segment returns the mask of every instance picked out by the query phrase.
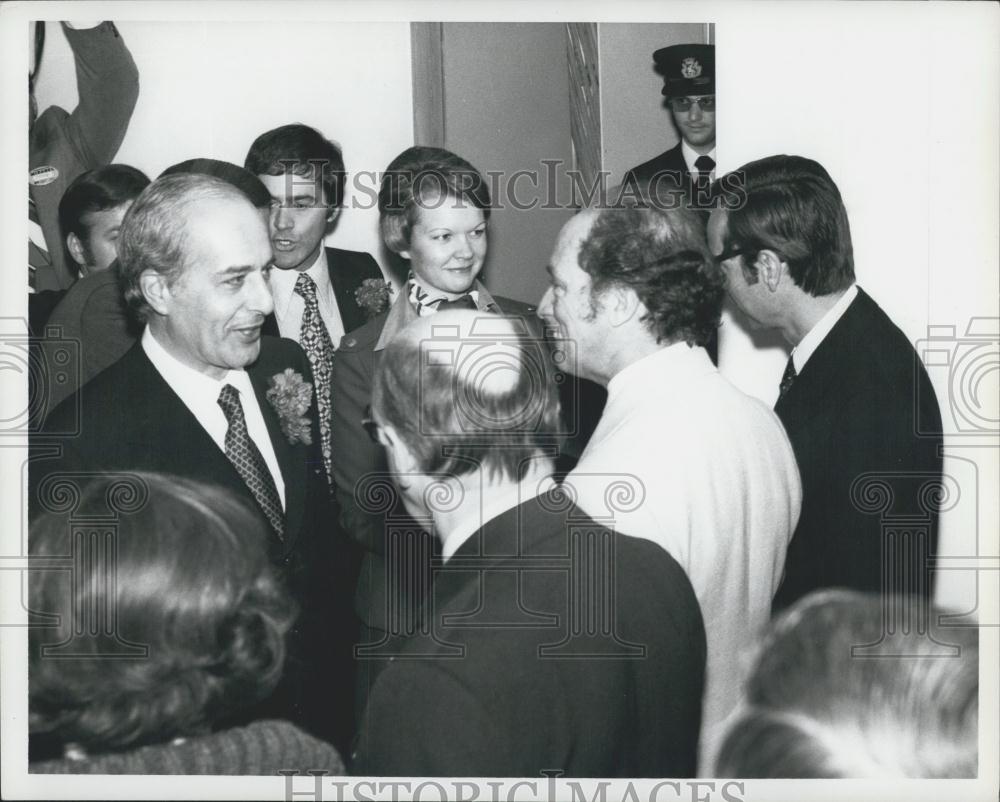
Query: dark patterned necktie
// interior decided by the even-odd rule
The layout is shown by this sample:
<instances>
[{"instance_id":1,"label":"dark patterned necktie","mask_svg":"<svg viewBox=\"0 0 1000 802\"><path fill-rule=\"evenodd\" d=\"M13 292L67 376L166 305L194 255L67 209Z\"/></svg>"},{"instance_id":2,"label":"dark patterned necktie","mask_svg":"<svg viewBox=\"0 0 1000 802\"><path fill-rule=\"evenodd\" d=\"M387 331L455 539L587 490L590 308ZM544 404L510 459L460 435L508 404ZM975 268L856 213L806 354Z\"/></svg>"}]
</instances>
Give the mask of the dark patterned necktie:
<instances>
[{"instance_id":1,"label":"dark patterned necktie","mask_svg":"<svg viewBox=\"0 0 1000 802\"><path fill-rule=\"evenodd\" d=\"M305 304L300 333L300 342L308 358L313 375L316 391L322 455L328 479L332 482L331 443L331 434L330 430L331 412L330 380L332 369L332 360L335 350L328 332L319 313L315 282L306 273L299 273L294 289L295 293L302 297Z\"/></svg>"},{"instance_id":2,"label":"dark patterned necktie","mask_svg":"<svg viewBox=\"0 0 1000 802\"><path fill-rule=\"evenodd\" d=\"M792 385L798 374L797 374L794 363L793 358L789 357L788 361L780 382L779 389L779 400L784 397Z\"/></svg>"},{"instance_id":3,"label":"dark patterned necktie","mask_svg":"<svg viewBox=\"0 0 1000 802\"><path fill-rule=\"evenodd\" d=\"M697 178L700 183L708 183L711 171L715 168L716 164L712 158L706 155L702 155L697 158L694 165L698 171Z\"/></svg>"},{"instance_id":4,"label":"dark patterned necktie","mask_svg":"<svg viewBox=\"0 0 1000 802\"><path fill-rule=\"evenodd\" d=\"M218 403L227 418L228 426L225 438L225 453L249 489L280 539L284 539L284 518L277 487L262 455L249 435L238 391L232 385L226 384L220 392Z\"/></svg>"}]
</instances>

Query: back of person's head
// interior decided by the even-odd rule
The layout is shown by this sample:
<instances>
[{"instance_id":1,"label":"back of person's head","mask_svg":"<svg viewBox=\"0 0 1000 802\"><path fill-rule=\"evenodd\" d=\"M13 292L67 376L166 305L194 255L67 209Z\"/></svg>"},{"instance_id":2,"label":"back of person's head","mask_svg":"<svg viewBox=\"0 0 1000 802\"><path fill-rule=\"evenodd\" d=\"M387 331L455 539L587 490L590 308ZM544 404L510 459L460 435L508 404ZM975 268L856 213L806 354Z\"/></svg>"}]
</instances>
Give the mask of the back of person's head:
<instances>
[{"instance_id":1,"label":"back of person's head","mask_svg":"<svg viewBox=\"0 0 1000 802\"><path fill-rule=\"evenodd\" d=\"M594 215L593 223L581 244L578 259L579 267L591 276L591 305L610 285L632 289L647 311L641 319L658 343L686 342L691 345L705 345L719 324L724 288L707 246L702 218L687 208L661 206L644 195L622 196L616 204L584 212Z\"/></svg>"},{"instance_id":2,"label":"back of person's head","mask_svg":"<svg viewBox=\"0 0 1000 802\"><path fill-rule=\"evenodd\" d=\"M321 180L326 203L333 207L339 207L343 202L346 177L345 165L340 147L327 139L317 130L300 123L293 123L276 128L262 134L252 143L245 160L245 168L254 174L275 176L290 175Z\"/></svg>"},{"instance_id":3,"label":"back of person's head","mask_svg":"<svg viewBox=\"0 0 1000 802\"><path fill-rule=\"evenodd\" d=\"M941 612L922 599L833 590L816 592L798 602L773 622L747 686L747 706L727 734L718 757L716 776L759 778L946 778L977 776L978 711L978 632L974 627L924 628L917 624L926 615L934 622ZM892 609L901 610L911 626L888 627Z\"/></svg>"},{"instance_id":4,"label":"back of person's head","mask_svg":"<svg viewBox=\"0 0 1000 802\"><path fill-rule=\"evenodd\" d=\"M416 221L421 208L437 208L446 203L467 204L482 210L484 220L489 220L491 209L489 187L481 174L469 161L446 149L427 146L415 146L406 149L391 161L382 177L378 199L381 232L384 244L391 252L398 253L409 248L411 230Z\"/></svg>"},{"instance_id":5,"label":"back of person's head","mask_svg":"<svg viewBox=\"0 0 1000 802\"><path fill-rule=\"evenodd\" d=\"M147 322L152 314L152 309L143 295L140 280L143 273L152 270L166 277L169 282L176 281L187 265L187 229L189 222L189 210L192 205L209 200L232 200L250 205L247 195L232 184L220 178L199 173L183 173L159 177L140 194L123 220L118 243L119 265L119 281L124 299L133 315L141 322Z\"/></svg>"},{"instance_id":6,"label":"back of person's head","mask_svg":"<svg viewBox=\"0 0 1000 802\"><path fill-rule=\"evenodd\" d=\"M70 491L65 485L41 490L41 496L55 501L30 527L30 555L37 564L72 561L72 569L42 568L30 575L29 592L33 613L50 618L50 624L30 629L30 733L52 742L77 745L96 754L198 733L224 716L267 695L279 679L284 659L284 637L294 617L294 606L272 568L267 550L268 528L257 513L228 490L182 478L158 474L133 473L103 476ZM60 503L78 493L75 523L67 518Z\"/></svg>"},{"instance_id":7,"label":"back of person's head","mask_svg":"<svg viewBox=\"0 0 1000 802\"><path fill-rule=\"evenodd\" d=\"M59 222L63 237L72 232L85 241L88 233L83 218L88 213L112 209L134 200L151 181L141 170L125 164L110 164L80 174L68 187L61 198L58 209Z\"/></svg>"},{"instance_id":8,"label":"back of person's head","mask_svg":"<svg viewBox=\"0 0 1000 802\"><path fill-rule=\"evenodd\" d=\"M745 194L745 201L727 213L726 249L739 248L745 251L744 262L752 263L754 255L761 250L773 250L787 263L792 280L804 292L814 296L824 296L846 289L854 280L853 252L849 222L840 191L826 170L816 161L798 156L776 155L746 164L721 180L724 185L737 178Z\"/></svg>"},{"instance_id":9,"label":"back of person's head","mask_svg":"<svg viewBox=\"0 0 1000 802\"><path fill-rule=\"evenodd\" d=\"M255 174L235 164L226 161L209 158L199 157L181 162L169 167L162 172L160 177L183 174L194 174L212 176L220 179L241 190L258 209L269 209L271 199L267 189Z\"/></svg>"},{"instance_id":10,"label":"back of person's head","mask_svg":"<svg viewBox=\"0 0 1000 802\"><path fill-rule=\"evenodd\" d=\"M556 444L559 428L559 402L543 341L531 338L523 320L464 310L442 312L430 318L420 318L398 335L385 349L374 381L373 408L398 432L419 463L419 471L425 475L462 475L483 468L487 475L520 481L540 456Z\"/></svg>"}]
</instances>

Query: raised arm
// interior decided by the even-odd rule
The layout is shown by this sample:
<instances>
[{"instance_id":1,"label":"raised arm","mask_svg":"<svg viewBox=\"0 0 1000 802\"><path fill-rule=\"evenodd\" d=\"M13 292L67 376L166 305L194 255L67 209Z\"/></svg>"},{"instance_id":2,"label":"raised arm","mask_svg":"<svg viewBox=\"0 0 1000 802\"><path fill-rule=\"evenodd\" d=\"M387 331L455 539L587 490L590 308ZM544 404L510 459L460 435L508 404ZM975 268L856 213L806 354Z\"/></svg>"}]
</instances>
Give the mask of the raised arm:
<instances>
[{"instance_id":1,"label":"raised arm","mask_svg":"<svg viewBox=\"0 0 1000 802\"><path fill-rule=\"evenodd\" d=\"M61 23L67 39L73 52L76 68L79 103L70 116L64 129L69 142L77 154L80 161L89 169L112 162L122 142L138 97L139 77L137 68L131 55L115 25L107 20L89 28L74 28L72 23Z\"/></svg>"}]
</instances>

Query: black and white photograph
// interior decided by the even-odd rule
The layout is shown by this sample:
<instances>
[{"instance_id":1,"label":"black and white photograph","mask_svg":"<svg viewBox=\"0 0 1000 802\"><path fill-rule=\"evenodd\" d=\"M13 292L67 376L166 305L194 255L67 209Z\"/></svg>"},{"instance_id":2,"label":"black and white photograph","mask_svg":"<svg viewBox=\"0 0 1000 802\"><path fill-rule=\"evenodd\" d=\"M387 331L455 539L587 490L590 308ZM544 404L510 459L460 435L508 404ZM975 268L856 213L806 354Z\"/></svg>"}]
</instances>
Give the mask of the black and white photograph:
<instances>
[{"instance_id":1,"label":"black and white photograph","mask_svg":"<svg viewBox=\"0 0 1000 802\"><path fill-rule=\"evenodd\" d=\"M0 2L0 162L12 178L0 189L4 256L0 278L0 788L4 798L731 802L811 799L990 800L1000 791L1000 9L992 3L674 2L121 2Z\"/></svg>"}]
</instances>

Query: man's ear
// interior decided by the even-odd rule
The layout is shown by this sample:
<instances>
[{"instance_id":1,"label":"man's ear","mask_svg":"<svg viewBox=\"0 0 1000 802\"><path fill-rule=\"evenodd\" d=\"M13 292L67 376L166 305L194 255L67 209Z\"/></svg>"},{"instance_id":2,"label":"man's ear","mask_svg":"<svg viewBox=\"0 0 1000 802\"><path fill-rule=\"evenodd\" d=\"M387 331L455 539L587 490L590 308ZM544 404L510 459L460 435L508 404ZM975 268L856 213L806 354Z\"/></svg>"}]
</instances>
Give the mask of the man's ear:
<instances>
[{"instance_id":1,"label":"man's ear","mask_svg":"<svg viewBox=\"0 0 1000 802\"><path fill-rule=\"evenodd\" d=\"M764 249L759 251L755 260L755 266L762 281L772 293L776 291L780 283L783 272L787 272L787 266L775 251L768 249Z\"/></svg>"},{"instance_id":2,"label":"man's ear","mask_svg":"<svg viewBox=\"0 0 1000 802\"><path fill-rule=\"evenodd\" d=\"M398 473L411 474L420 472L417 459L397 430L389 424L381 427L386 446L392 453L394 464Z\"/></svg>"},{"instance_id":3,"label":"man's ear","mask_svg":"<svg viewBox=\"0 0 1000 802\"><path fill-rule=\"evenodd\" d=\"M70 232L66 238L66 243L68 251L75 262L81 267L85 266L87 261L83 244L75 232Z\"/></svg>"},{"instance_id":4,"label":"man's ear","mask_svg":"<svg viewBox=\"0 0 1000 802\"><path fill-rule=\"evenodd\" d=\"M633 289L622 286L613 286L606 289L601 300L605 312L608 316L612 327L617 328L642 315L645 308Z\"/></svg>"},{"instance_id":5,"label":"man's ear","mask_svg":"<svg viewBox=\"0 0 1000 802\"><path fill-rule=\"evenodd\" d=\"M337 206L328 206L327 211L326 222L328 230L332 228L335 222L338 218L341 211L341 208Z\"/></svg>"},{"instance_id":6,"label":"man's ear","mask_svg":"<svg viewBox=\"0 0 1000 802\"><path fill-rule=\"evenodd\" d=\"M139 284L143 295L147 302L158 314L167 315L172 297L166 277L154 270L146 270L139 276Z\"/></svg>"}]
</instances>

